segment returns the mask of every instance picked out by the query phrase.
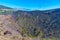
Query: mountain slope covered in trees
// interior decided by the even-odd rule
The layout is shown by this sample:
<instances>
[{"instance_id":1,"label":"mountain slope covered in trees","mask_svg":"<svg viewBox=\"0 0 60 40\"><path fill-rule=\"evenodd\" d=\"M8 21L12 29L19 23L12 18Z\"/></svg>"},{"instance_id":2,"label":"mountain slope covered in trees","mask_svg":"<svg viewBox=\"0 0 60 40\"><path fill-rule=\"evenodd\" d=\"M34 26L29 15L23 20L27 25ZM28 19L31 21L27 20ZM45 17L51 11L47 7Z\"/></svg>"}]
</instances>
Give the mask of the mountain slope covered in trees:
<instances>
[{"instance_id":1,"label":"mountain slope covered in trees","mask_svg":"<svg viewBox=\"0 0 60 40\"><path fill-rule=\"evenodd\" d=\"M60 9L53 9L55 10L51 9L53 10L40 11L21 11L21 10L14 13L15 15L16 20L17 20L19 26L23 28L23 35L24 33L30 36L34 36L43 35L40 37L44 38L49 37L55 37L59 38L60 36ZM17 13L17 14L16 15L16 13ZM17 17L17 18L16 19L16 17Z\"/></svg>"},{"instance_id":2,"label":"mountain slope covered in trees","mask_svg":"<svg viewBox=\"0 0 60 40\"><path fill-rule=\"evenodd\" d=\"M41 11L41 10L32 10L32 11L25 11L25 10L13 10L13 9L8 9L8 8L6 8L7 10L4 9L4 10L3 9L0 9L0 17L2 15L2 18L1 19L5 20L7 25L8 24L6 28L11 28L12 30L15 30L15 31L12 31L16 33L17 30L18 34L20 34L21 35L21 37L29 37L32 38L33 40L35 39L35 40L38 40L37 38L39 38L39 40L42 38L51 38L51 39L60 38L60 8L57 8L58 9L44 10L44 11ZM8 23L11 23L11 24L8 24ZM3 16L4 14L5 16ZM7 19L5 17L7 17ZM9 21L7 22L7 21ZM1 7L2 8L2 7ZM10 16L9 15L10 15ZM6 19L6 20L5 19ZM4 21L3 21L4 22ZM10 22L11 21L11 22ZM23 39L22 40L23 40Z\"/></svg>"}]
</instances>

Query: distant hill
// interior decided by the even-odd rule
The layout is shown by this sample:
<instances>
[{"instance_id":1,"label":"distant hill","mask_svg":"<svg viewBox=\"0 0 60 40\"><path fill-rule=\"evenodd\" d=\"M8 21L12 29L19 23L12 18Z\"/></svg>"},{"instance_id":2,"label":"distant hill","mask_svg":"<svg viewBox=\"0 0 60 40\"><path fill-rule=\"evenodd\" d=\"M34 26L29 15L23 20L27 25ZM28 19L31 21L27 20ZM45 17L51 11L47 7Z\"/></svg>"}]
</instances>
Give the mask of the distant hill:
<instances>
[{"instance_id":1,"label":"distant hill","mask_svg":"<svg viewBox=\"0 0 60 40\"><path fill-rule=\"evenodd\" d=\"M0 9L13 9L11 8L6 6L0 5Z\"/></svg>"},{"instance_id":2,"label":"distant hill","mask_svg":"<svg viewBox=\"0 0 60 40\"><path fill-rule=\"evenodd\" d=\"M15 9L2 5L0 5L0 15L3 14L12 14L15 10Z\"/></svg>"}]
</instances>

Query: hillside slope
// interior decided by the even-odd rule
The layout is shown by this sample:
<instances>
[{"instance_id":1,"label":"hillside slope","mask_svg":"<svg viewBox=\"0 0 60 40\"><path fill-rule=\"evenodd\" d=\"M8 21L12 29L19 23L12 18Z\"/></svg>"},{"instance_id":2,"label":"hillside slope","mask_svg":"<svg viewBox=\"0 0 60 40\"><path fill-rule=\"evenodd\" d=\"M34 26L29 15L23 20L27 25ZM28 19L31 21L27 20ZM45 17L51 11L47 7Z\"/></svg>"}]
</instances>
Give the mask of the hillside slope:
<instances>
[{"instance_id":1,"label":"hillside slope","mask_svg":"<svg viewBox=\"0 0 60 40\"><path fill-rule=\"evenodd\" d=\"M13 14L18 24L23 30L22 34L24 35L24 34L29 36L32 37L30 36L35 37L40 35L42 39L43 38L49 38L53 37L56 38L60 38L60 9L51 9L53 10L40 11L36 10L38 11L23 11L19 10L17 11ZM20 31L21 33L21 30Z\"/></svg>"},{"instance_id":2,"label":"hillside slope","mask_svg":"<svg viewBox=\"0 0 60 40\"><path fill-rule=\"evenodd\" d=\"M17 10L15 11L11 9L12 10L5 10L1 9L0 12L0 33L1 31L0 35L0 39L3 40L18 40L16 39L21 40L42 40L46 38L51 38L51 40L53 39L53 40L57 38L60 38L60 10L58 7L58 9L44 10L46 11L35 10L31 11Z\"/></svg>"},{"instance_id":3,"label":"hillside slope","mask_svg":"<svg viewBox=\"0 0 60 40\"><path fill-rule=\"evenodd\" d=\"M29 40L27 39L32 40L31 38L27 37L23 37L20 32L18 32L19 25L18 27L18 25L14 20L12 16L13 15L7 14L9 15L0 15L0 40Z\"/></svg>"}]
</instances>

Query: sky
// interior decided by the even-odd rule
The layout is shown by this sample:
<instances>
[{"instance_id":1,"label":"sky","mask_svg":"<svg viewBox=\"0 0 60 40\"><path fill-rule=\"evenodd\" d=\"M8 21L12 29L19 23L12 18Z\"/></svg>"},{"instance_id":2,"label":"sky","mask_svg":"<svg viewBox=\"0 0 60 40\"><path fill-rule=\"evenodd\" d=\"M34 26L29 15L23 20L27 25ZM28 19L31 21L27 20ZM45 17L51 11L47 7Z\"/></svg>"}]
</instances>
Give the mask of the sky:
<instances>
[{"instance_id":1,"label":"sky","mask_svg":"<svg viewBox=\"0 0 60 40\"><path fill-rule=\"evenodd\" d=\"M60 8L60 0L0 0L0 5L2 5L14 8L20 9L24 9L37 10L45 10L57 8Z\"/></svg>"}]
</instances>

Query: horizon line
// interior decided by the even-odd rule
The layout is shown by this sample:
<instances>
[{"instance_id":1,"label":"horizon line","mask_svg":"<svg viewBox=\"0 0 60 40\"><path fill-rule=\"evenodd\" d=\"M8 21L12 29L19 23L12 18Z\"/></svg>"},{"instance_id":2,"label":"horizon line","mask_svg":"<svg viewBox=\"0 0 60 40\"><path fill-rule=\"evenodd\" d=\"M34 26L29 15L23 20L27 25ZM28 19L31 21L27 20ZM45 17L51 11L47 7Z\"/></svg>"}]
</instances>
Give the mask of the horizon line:
<instances>
[{"instance_id":1,"label":"horizon line","mask_svg":"<svg viewBox=\"0 0 60 40\"><path fill-rule=\"evenodd\" d=\"M13 9L24 10L43 10L41 11L47 10L58 9L60 9L60 7L48 8L43 9L41 8L42 9L38 8L34 9L35 8L31 9L33 8L27 8L17 7L13 7L5 5L3 5L1 6L9 7ZM0 5L1 5L1 4L0 3Z\"/></svg>"}]
</instances>

